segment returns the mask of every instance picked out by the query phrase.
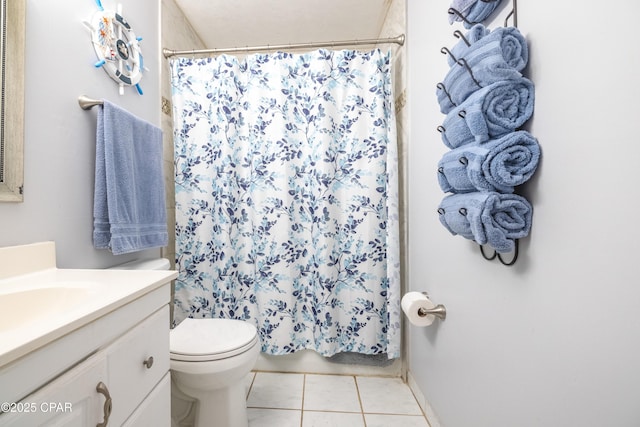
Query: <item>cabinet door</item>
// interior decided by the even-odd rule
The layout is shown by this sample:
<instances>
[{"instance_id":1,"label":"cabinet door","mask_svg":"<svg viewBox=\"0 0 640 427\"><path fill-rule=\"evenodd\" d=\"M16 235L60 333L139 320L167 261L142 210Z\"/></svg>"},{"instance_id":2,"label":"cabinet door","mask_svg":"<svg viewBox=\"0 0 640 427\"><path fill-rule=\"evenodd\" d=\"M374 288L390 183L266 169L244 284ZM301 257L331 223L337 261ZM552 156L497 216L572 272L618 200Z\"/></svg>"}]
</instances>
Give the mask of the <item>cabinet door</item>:
<instances>
[{"instance_id":1,"label":"cabinet door","mask_svg":"<svg viewBox=\"0 0 640 427\"><path fill-rule=\"evenodd\" d=\"M165 427L170 427L171 423L171 412L170 408L171 404L170 389L171 388L170 373L167 373L159 383L122 427L138 427L142 426Z\"/></svg>"},{"instance_id":2,"label":"cabinet door","mask_svg":"<svg viewBox=\"0 0 640 427\"><path fill-rule=\"evenodd\" d=\"M158 383L169 371L169 309L168 305L150 316L111 345L108 349L108 363L109 385L113 399L113 410L111 418L113 425L122 425ZM167 395L170 400L170 391Z\"/></svg>"},{"instance_id":3,"label":"cabinet door","mask_svg":"<svg viewBox=\"0 0 640 427\"><path fill-rule=\"evenodd\" d=\"M16 404L7 412L0 415L0 426L23 427L81 427L94 426L104 421L105 396L97 391L97 385L101 382L106 381L107 376L106 361L104 353L98 353Z\"/></svg>"}]
</instances>

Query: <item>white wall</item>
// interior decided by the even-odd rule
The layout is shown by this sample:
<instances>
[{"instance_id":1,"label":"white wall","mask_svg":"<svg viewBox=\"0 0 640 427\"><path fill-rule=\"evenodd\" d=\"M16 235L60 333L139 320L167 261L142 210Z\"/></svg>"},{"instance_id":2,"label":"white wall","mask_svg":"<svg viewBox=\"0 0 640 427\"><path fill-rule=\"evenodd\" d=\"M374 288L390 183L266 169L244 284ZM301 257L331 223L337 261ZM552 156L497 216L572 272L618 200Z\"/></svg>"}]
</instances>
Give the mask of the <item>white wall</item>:
<instances>
[{"instance_id":1,"label":"white wall","mask_svg":"<svg viewBox=\"0 0 640 427\"><path fill-rule=\"evenodd\" d=\"M610 426L640 426L638 391L640 380L640 281L638 277L640 184L638 122L640 87L637 83L640 50L636 46L639 3L629 0L614 3L538 1L519 2L519 27L529 41L531 55L528 75L536 85L535 115L527 127L543 146L543 160L535 177L522 191L534 205L533 228L529 238L522 240L520 260L511 268L483 260L475 246L459 236L453 237L439 224L435 209L443 196L436 182L436 164L446 150L435 129L443 119L436 106L435 87L448 69L439 48L453 45L457 40L447 22L448 0L408 0L410 141L409 146L409 279L412 290L428 290L436 302L447 305L448 318L434 327L411 330L410 374L445 427Z\"/></svg>"},{"instance_id":2,"label":"white wall","mask_svg":"<svg viewBox=\"0 0 640 427\"><path fill-rule=\"evenodd\" d=\"M25 133L25 166L24 203L0 203L0 247L51 240L56 242L59 267L102 267L116 264L140 256L155 256L160 252L154 249L133 255L112 256L110 252L94 250L92 244L92 224L96 111L83 111L78 106L77 97L82 94L95 98L106 98L155 125L160 125L159 34L160 4L155 0L140 0L133 2L123 2L123 16L128 20L137 36L143 37L141 45L146 67L150 69L141 80L144 96L139 96L133 88L125 88L125 95L119 96L117 86L103 70L92 67L96 60L89 33L81 21L89 20L97 9L96 2L87 0L66 0L63 5L49 0L27 0L27 9ZM116 9L116 0L102 0L105 9Z\"/></svg>"}]
</instances>

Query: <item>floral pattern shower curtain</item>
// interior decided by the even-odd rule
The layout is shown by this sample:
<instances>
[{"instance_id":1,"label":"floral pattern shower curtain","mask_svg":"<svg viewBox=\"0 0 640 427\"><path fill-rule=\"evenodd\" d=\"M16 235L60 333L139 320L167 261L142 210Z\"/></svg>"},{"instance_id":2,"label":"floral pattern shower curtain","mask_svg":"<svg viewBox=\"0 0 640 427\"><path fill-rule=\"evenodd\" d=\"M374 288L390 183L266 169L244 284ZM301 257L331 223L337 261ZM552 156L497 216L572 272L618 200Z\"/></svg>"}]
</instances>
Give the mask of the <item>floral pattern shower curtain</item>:
<instances>
[{"instance_id":1,"label":"floral pattern shower curtain","mask_svg":"<svg viewBox=\"0 0 640 427\"><path fill-rule=\"evenodd\" d=\"M175 299L175 322L188 318L217 317L243 319L254 323L258 329L264 352L277 355L310 348L326 356L345 351L399 357L400 335L397 153L389 54L376 50L369 52L320 50L304 54L278 53L252 55L243 60L230 56L200 59L184 58L172 60L172 71L175 155L177 285Z\"/></svg>"}]
</instances>

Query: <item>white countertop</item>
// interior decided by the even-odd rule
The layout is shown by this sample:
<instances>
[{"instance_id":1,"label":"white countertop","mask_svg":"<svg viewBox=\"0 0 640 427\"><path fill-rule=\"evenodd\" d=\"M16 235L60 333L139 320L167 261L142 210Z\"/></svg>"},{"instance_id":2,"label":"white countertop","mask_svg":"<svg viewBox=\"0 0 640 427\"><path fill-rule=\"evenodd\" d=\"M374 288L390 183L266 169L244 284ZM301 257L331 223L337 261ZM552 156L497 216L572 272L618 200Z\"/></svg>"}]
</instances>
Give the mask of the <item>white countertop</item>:
<instances>
[{"instance_id":1,"label":"white countertop","mask_svg":"<svg viewBox=\"0 0 640 427\"><path fill-rule=\"evenodd\" d=\"M6 310L0 310L0 368L5 365L123 306L158 288L177 277L178 273L174 271L132 270L67 269L47 268L35 272L6 277L0 280L0 308L4 298ZM42 293L38 290L49 288ZM25 305L23 301L31 301Z\"/></svg>"}]
</instances>

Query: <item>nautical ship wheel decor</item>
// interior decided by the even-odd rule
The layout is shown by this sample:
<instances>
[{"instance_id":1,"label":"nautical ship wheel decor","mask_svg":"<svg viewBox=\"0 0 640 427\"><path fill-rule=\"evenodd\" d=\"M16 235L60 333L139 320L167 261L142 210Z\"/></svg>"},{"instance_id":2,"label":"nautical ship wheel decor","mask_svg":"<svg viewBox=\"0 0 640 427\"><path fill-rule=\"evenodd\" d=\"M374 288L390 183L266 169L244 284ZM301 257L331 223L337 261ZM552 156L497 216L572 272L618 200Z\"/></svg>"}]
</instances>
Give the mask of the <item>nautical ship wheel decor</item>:
<instances>
[{"instance_id":1,"label":"nautical ship wheel decor","mask_svg":"<svg viewBox=\"0 0 640 427\"><path fill-rule=\"evenodd\" d=\"M98 61L93 65L97 68L103 68L108 75L119 84L119 89L121 96L124 92L124 86L134 86L139 94L143 94L140 82L144 68L143 58L139 42L143 39L136 36L130 25L122 15L122 4L117 4L117 11L104 10L100 0L96 0L99 9L92 18L91 22L84 22L91 32L92 42Z\"/></svg>"}]
</instances>

